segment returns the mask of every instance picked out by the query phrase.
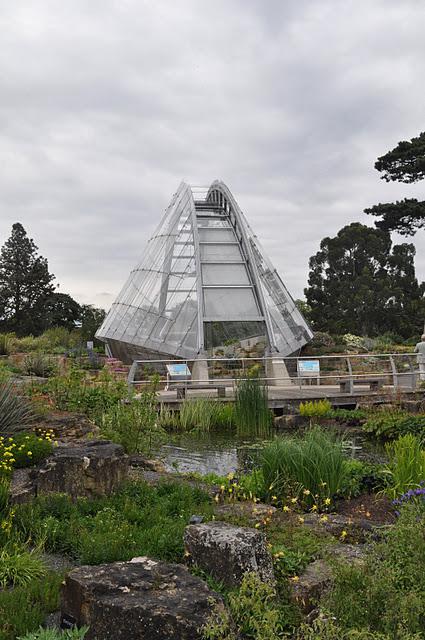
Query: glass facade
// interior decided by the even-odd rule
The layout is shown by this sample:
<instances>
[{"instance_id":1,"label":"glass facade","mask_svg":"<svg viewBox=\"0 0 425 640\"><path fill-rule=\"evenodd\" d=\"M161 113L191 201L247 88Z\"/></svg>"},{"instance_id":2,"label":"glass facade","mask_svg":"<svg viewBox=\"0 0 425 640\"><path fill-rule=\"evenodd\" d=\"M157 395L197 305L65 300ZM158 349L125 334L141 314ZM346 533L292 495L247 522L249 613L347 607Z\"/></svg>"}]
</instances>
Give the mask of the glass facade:
<instances>
[{"instance_id":1,"label":"glass facade","mask_svg":"<svg viewBox=\"0 0 425 640\"><path fill-rule=\"evenodd\" d=\"M133 270L96 335L107 343L112 354L128 362L142 354L191 359L228 339L234 340L263 335L270 351L288 355L303 346L310 338L312 334L276 271L268 260L228 188L222 182L214 182L208 190L200 191L182 182L173 198L158 228L148 243L141 261Z\"/></svg>"}]
</instances>

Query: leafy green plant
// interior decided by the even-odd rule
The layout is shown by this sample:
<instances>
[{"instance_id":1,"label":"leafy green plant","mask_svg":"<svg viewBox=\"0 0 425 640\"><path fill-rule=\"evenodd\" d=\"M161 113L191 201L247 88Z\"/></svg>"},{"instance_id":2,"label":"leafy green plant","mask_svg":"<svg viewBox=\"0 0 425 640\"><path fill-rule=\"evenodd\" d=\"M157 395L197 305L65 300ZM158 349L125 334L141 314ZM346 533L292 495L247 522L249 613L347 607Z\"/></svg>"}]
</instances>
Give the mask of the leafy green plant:
<instances>
[{"instance_id":1,"label":"leafy green plant","mask_svg":"<svg viewBox=\"0 0 425 640\"><path fill-rule=\"evenodd\" d=\"M87 633L89 627L83 627L79 629L76 629L59 631L55 629L44 629L40 627L38 631L28 633L24 636L19 636L18 640L83 640Z\"/></svg>"},{"instance_id":2,"label":"leafy green plant","mask_svg":"<svg viewBox=\"0 0 425 640\"><path fill-rule=\"evenodd\" d=\"M29 423L33 417L31 406L27 399L18 393L16 386L9 382L4 382L0 384L0 435L4 436L12 434L22 429L25 425Z\"/></svg>"},{"instance_id":3,"label":"leafy green plant","mask_svg":"<svg viewBox=\"0 0 425 640\"><path fill-rule=\"evenodd\" d=\"M410 489L418 488L421 482L425 481L425 450L422 449L420 440L415 436L411 434L406 434L395 441L386 444L386 451L389 458L389 462L385 469L390 479L390 485L387 489L387 492L390 497L394 498L403 494Z\"/></svg>"},{"instance_id":4,"label":"leafy green plant","mask_svg":"<svg viewBox=\"0 0 425 640\"><path fill-rule=\"evenodd\" d=\"M46 568L37 551L29 551L22 545L13 542L5 545L0 551L0 588L20 586L29 584L31 581L46 574Z\"/></svg>"},{"instance_id":5,"label":"leafy green plant","mask_svg":"<svg viewBox=\"0 0 425 640\"><path fill-rule=\"evenodd\" d=\"M402 410L396 411L386 411L376 412L371 415L363 426L363 430L367 433L372 434L376 437L389 440L397 438L406 434L410 433L422 436L425 431L425 415L421 414L410 414Z\"/></svg>"},{"instance_id":6,"label":"leafy green plant","mask_svg":"<svg viewBox=\"0 0 425 640\"><path fill-rule=\"evenodd\" d=\"M231 426L233 422L233 405L221 403L214 400L200 398L192 400L185 400L180 407L179 418L179 424L182 430L187 431L192 430L209 431L214 427Z\"/></svg>"},{"instance_id":7,"label":"leafy green plant","mask_svg":"<svg viewBox=\"0 0 425 640\"><path fill-rule=\"evenodd\" d=\"M15 337L16 336L12 333L0 333L0 356L3 355L8 355L11 353L13 345L13 341Z\"/></svg>"},{"instance_id":8,"label":"leafy green plant","mask_svg":"<svg viewBox=\"0 0 425 640\"><path fill-rule=\"evenodd\" d=\"M14 436L13 441L13 455L15 459L14 468L21 468L36 465L45 459L52 453L53 449L51 438L44 435L38 435L33 432L20 432ZM0 454L1 452L1 443L0 445Z\"/></svg>"},{"instance_id":9,"label":"leafy green plant","mask_svg":"<svg viewBox=\"0 0 425 640\"><path fill-rule=\"evenodd\" d=\"M256 573L248 573L244 576L239 590L228 594L228 611L224 610L222 605L216 606L209 620L202 630L204 640L235 640L239 637L253 638L257 640L276 640L284 637L286 622L283 609L279 606L275 589L269 584L262 582Z\"/></svg>"},{"instance_id":10,"label":"leafy green plant","mask_svg":"<svg viewBox=\"0 0 425 640\"><path fill-rule=\"evenodd\" d=\"M47 378L52 376L57 370L56 363L52 359L40 352L36 352L26 356L23 361L22 367L25 374L28 375Z\"/></svg>"},{"instance_id":11,"label":"leafy green plant","mask_svg":"<svg viewBox=\"0 0 425 640\"><path fill-rule=\"evenodd\" d=\"M248 435L267 436L270 432L272 421L272 416L268 406L268 397L266 389L258 378L253 377L245 379L239 381L236 386L235 397L234 418L238 434L241 435Z\"/></svg>"},{"instance_id":12,"label":"leafy green plant","mask_svg":"<svg viewBox=\"0 0 425 640\"><path fill-rule=\"evenodd\" d=\"M348 470L341 440L316 427L310 430L302 437L279 437L264 447L261 457L261 466L266 486L271 494L275 494L282 500L292 497L297 497L303 505L310 507L314 504L321 506L336 496L341 490L347 478Z\"/></svg>"},{"instance_id":13,"label":"leafy green plant","mask_svg":"<svg viewBox=\"0 0 425 640\"><path fill-rule=\"evenodd\" d=\"M127 403L118 403L103 413L100 422L101 433L105 437L122 445L127 453L142 453L149 454L165 440L166 433L158 423L156 405L157 401L155 391L144 390L137 399L133 399Z\"/></svg>"},{"instance_id":14,"label":"leafy green plant","mask_svg":"<svg viewBox=\"0 0 425 640\"><path fill-rule=\"evenodd\" d=\"M328 417L332 410L332 405L328 399L319 399L321 400L309 401L301 402L299 406L300 415L311 419L314 418L319 418Z\"/></svg>"}]
</instances>

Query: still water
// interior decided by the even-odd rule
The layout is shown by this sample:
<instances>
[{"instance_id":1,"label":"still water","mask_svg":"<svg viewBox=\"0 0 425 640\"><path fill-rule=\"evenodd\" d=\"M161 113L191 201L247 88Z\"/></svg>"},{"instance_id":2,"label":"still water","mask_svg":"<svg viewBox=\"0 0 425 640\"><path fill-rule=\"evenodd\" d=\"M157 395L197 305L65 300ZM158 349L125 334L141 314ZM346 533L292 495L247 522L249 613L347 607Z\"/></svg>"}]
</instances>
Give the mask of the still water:
<instances>
[{"instance_id":1,"label":"still water","mask_svg":"<svg viewBox=\"0 0 425 640\"><path fill-rule=\"evenodd\" d=\"M182 473L195 472L202 474L214 473L218 475L223 475L240 470L248 470L255 466L262 447L265 443L264 439L237 436L234 432L220 432L214 431L209 433L197 433L174 436L172 441L163 446L158 453L168 471L177 471ZM372 443L360 434L350 436L344 435L344 447L348 456L359 459L377 462L383 461L382 449L376 443Z\"/></svg>"}]
</instances>

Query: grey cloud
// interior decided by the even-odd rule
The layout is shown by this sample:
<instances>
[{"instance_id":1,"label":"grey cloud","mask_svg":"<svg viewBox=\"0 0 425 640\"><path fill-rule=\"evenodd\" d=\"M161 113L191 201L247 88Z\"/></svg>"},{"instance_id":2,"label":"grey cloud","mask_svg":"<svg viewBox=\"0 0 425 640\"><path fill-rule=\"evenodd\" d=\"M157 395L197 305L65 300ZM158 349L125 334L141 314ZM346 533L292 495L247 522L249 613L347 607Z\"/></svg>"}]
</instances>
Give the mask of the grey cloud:
<instances>
[{"instance_id":1,"label":"grey cloud","mask_svg":"<svg viewBox=\"0 0 425 640\"><path fill-rule=\"evenodd\" d=\"M300 296L307 280L308 258L317 251L321 239L353 220L374 224L362 209L377 202L408 196L423 197L423 185L386 185L372 167L377 156L423 129L424 97L421 84L425 73L424 13L421 1L314 0L217 0L150 1L122 0L58 3L54 0L23 0L17 4L2 1L0 60L0 244L7 238L12 222L20 219L47 258L62 288L81 300L107 306L117 294L182 178L199 185L221 177L230 187L293 295ZM425 279L424 232L416 235L418 275Z\"/></svg>"}]
</instances>

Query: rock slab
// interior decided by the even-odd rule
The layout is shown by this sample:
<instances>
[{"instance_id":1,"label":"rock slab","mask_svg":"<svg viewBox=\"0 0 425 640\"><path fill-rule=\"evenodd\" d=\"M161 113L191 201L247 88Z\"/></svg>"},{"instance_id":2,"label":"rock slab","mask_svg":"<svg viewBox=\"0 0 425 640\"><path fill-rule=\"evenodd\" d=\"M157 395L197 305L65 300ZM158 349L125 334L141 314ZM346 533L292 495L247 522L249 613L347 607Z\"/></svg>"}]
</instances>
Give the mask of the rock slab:
<instances>
[{"instance_id":1,"label":"rock slab","mask_svg":"<svg viewBox=\"0 0 425 640\"><path fill-rule=\"evenodd\" d=\"M47 459L41 466L34 470L33 479L36 495L47 493L65 493L73 497L91 497L109 495L119 487L128 477L129 463L122 447L109 441L90 441L81 445L58 447L52 456Z\"/></svg>"},{"instance_id":2,"label":"rock slab","mask_svg":"<svg viewBox=\"0 0 425 640\"><path fill-rule=\"evenodd\" d=\"M202 636L201 628L206 622L215 603L223 607L221 598L208 587L201 579L191 575L186 568L180 565L158 562L145 557L136 558L129 562L123 562L94 566L83 566L75 569L68 574L62 587L61 602L61 612L62 620L73 620L78 627L88 624L89 630L84 640L201 640Z\"/></svg>"},{"instance_id":3,"label":"rock slab","mask_svg":"<svg viewBox=\"0 0 425 640\"><path fill-rule=\"evenodd\" d=\"M185 529L184 540L188 561L211 574L216 579L228 587L233 587L240 584L244 574L248 572L256 572L264 582L274 582L274 576L272 558L267 549L264 535L255 529L235 526L224 522L216 521L197 525L190 525Z\"/></svg>"}]
</instances>

